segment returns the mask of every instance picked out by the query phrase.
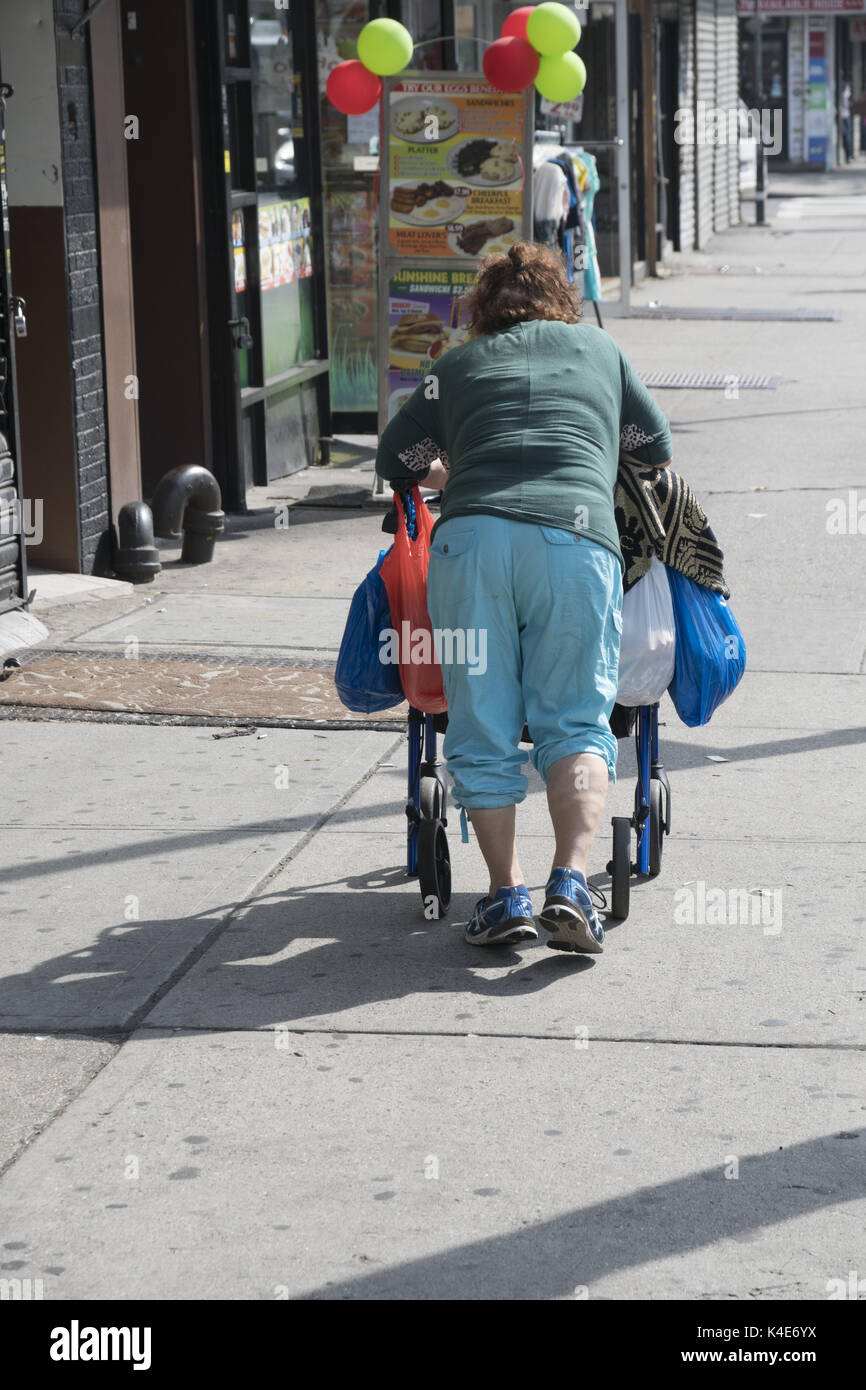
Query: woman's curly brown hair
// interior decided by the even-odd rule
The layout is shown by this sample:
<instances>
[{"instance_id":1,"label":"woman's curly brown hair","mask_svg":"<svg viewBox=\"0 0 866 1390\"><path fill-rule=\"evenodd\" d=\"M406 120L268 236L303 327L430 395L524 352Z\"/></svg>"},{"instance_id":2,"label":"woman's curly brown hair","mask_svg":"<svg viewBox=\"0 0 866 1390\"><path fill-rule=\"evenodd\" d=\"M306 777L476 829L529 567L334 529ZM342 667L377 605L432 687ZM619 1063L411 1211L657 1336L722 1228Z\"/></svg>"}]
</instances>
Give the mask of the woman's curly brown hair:
<instances>
[{"instance_id":1,"label":"woman's curly brown hair","mask_svg":"<svg viewBox=\"0 0 866 1390\"><path fill-rule=\"evenodd\" d=\"M529 320L555 320L573 324L580 322L580 303L575 287L569 283L561 254L544 246L527 242L518 242L511 246L507 254L492 255L482 261L475 285L462 302L462 314L467 322L472 337L483 335Z\"/></svg>"}]
</instances>

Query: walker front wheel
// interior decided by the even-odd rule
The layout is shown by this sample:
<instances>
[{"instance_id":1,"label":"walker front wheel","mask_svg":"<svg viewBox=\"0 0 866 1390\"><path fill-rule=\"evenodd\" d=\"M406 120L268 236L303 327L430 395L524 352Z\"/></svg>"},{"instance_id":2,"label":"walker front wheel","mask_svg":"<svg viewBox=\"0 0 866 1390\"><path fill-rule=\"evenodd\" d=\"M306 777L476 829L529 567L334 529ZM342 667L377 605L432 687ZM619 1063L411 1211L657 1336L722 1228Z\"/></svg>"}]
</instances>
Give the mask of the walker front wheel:
<instances>
[{"instance_id":1,"label":"walker front wheel","mask_svg":"<svg viewBox=\"0 0 866 1390\"><path fill-rule=\"evenodd\" d=\"M608 868L611 878L611 917L620 920L626 920L629 911L631 867L630 852L631 824L627 817L613 817L613 856Z\"/></svg>"},{"instance_id":2,"label":"walker front wheel","mask_svg":"<svg viewBox=\"0 0 866 1390\"><path fill-rule=\"evenodd\" d=\"M446 798L446 790L441 778L433 776L425 776L420 779L419 794L419 809L422 820L444 820Z\"/></svg>"}]
</instances>

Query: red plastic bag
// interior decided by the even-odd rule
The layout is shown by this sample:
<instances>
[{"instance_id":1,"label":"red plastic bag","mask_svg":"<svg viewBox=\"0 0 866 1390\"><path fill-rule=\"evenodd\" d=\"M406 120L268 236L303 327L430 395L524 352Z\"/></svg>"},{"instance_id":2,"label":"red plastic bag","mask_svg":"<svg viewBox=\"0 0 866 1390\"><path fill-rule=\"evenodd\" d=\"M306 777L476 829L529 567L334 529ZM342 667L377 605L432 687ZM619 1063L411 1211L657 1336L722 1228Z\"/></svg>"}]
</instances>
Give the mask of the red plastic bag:
<instances>
[{"instance_id":1,"label":"red plastic bag","mask_svg":"<svg viewBox=\"0 0 866 1390\"><path fill-rule=\"evenodd\" d=\"M398 656L400 679L406 698L411 705L427 714L446 712L447 703L444 693L441 667L435 656L432 627L428 611L426 594L430 539L433 523L432 516L417 487L410 493L414 503L417 535L414 540L408 535L405 507L397 497L398 528L393 546L382 562L380 573L388 596L393 632L390 644L382 644L380 659L385 659L386 655Z\"/></svg>"}]
</instances>

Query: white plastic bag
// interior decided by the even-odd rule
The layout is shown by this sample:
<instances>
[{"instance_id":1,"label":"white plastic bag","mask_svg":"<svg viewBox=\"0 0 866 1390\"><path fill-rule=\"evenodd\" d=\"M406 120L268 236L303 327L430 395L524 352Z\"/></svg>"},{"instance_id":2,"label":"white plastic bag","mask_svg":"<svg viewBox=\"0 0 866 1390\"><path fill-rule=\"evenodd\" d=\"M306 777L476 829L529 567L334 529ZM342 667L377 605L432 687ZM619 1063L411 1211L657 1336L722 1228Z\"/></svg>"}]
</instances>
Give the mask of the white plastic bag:
<instances>
[{"instance_id":1,"label":"white plastic bag","mask_svg":"<svg viewBox=\"0 0 866 1390\"><path fill-rule=\"evenodd\" d=\"M665 566L653 555L650 570L624 595L617 702L625 706L651 705L660 699L675 676L675 624L672 599Z\"/></svg>"}]
</instances>

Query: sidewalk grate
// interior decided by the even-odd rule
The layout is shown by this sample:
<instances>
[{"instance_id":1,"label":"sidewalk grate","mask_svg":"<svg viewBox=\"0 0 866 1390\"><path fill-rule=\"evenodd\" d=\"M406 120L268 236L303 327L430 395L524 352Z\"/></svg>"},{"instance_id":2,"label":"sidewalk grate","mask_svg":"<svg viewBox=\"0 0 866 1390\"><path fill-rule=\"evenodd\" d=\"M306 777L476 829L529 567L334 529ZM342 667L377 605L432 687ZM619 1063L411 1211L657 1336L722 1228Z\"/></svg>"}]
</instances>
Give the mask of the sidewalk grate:
<instances>
[{"instance_id":1,"label":"sidewalk grate","mask_svg":"<svg viewBox=\"0 0 866 1390\"><path fill-rule=\"evenodd\" d=\"M679 371L661 371L638 372L641 381L649 388L662 389L726 389L734 385L739 389L776 390L780 383L780 378L768 375L729 373L699 373Z\"/></svg>"},{"instance_id":2,"label":"sidewalk grate","mask_svg":"<svg viewBox=\"0 0 866 1390\"><path fill-rule=\"evenodd\" d=\"M793 322L842 321L842 310L832 309L825 310L804 308L790 309L757 309L666 307L655 309L650 308L632 307L628 316L632 318L673 320L678 319L701 320L731 320L744 321Z\"/></svg>"}]
</instances>

